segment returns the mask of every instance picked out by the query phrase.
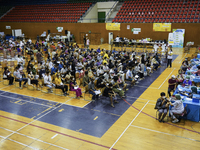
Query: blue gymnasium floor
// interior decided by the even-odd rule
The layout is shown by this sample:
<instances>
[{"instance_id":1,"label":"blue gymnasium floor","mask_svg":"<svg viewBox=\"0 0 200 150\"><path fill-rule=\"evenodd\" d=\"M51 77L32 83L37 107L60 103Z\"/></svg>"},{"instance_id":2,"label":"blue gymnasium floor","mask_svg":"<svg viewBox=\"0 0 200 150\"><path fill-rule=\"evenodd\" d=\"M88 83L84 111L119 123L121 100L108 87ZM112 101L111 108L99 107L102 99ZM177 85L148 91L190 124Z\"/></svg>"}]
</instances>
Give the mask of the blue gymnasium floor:
<instances>
[{"instance_id":1,"label":"blue gymnasium floor","mask_svg":"<svg viewBox=\"0 0 200 150\"><path fill-rule=\"evenodd\" d=\"M115 104L115 108L111 108L109 98L104 98L97 101L93 103L89 103L89 104L82 108L72 106L46 100L40 99L41 98L30 97L14 93L6 92L0 90L0 110L22 116L29 118L33 118L43 122L51 124L72 130L77 131L77 130L82 133L101 138L107 130L111 127L130 106L122 100L118 99L119 103ZM149 77L145 77L145 79L139 82L138 86L129 87L129 89L126 93L126 100L132 105L136 100L157 78L166 68L166 63L162 66ZM176 59L177 55L173 55L173 60ZM62 108L65 111L59 112ZM93 119L98 116L98 119L95 120Z\"/></svg>"}]
</instances>

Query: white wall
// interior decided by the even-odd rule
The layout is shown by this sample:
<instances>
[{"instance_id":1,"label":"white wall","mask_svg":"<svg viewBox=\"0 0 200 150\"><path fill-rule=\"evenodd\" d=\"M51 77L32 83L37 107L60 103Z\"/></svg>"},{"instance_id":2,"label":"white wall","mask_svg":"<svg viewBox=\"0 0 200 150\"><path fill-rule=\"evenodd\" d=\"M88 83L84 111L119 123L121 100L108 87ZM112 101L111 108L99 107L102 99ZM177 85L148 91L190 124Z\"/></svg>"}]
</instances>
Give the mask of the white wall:
<instances>
[{"instance_id":1,"label":"white wall","mask_svg":"<svg viewBox=\"0 0 200 150\"><path fill-rule=\"evenodd\" d=\"M84 17L83 22L84 23L97 23L98 21L98 15L97 4L95 4L88 14Z\"/></svg>"},{"instance_id":2,"label":"white wall","mask_svg":"<svg viewBox=\"0 0 200 150\"><path fill-rule=\"evenodd\" d=\"M110 8L114 5L115 1L111 2L97 2L97 8L99 9L106 8Z\"/></svg>"},{"instance_id":3,"label":"white wall","mask_svg":"<svg viewBox=\"0 0 200 150\"><path fill-rule=\"evenodd\" d=\"M107 15L107 14L110 10L114 4L116 2L114 1L112 2L97 2L90 11L84 18L82 22L85 23L97 23L98 21L98 12L106 12L105 15Z\"/></svg>"},{"instance_id":4,"label":"white wall","mask_svg":"<svg viewBox=\"0 0 200 150\"><path fill-rule=\"evenodd\" d=\"M106 16L114 4L116 2L114 1L112 2L98 2L97 4L98 12L106 12L105 14Z\"/></svg>"}]
</instances>

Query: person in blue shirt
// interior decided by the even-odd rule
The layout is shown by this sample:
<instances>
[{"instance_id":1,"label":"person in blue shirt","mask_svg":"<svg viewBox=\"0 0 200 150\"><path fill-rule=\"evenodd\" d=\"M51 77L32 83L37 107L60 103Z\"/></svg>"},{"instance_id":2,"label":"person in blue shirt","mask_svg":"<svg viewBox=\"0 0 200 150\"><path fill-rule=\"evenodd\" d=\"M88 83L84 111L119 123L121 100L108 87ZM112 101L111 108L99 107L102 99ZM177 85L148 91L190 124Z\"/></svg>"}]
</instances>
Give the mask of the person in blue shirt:
<instances>
[{"instance_id":1,"label":"person in blue shirt","mask_svg":"<svg viewBox=\"0 0 200 150\"><path fill-rule=\"evenodd\" d=\"M112 51L112 53L116 53L117 51L116 52L115 47Z\"/></svg>"},{"instance_id":2,"label":"person in blue shirt","mask_svg":"<svg viewBox=\"0 0 200 150\"><path fill-rule=\"evenodd\" d=\"M185 80L183 82L184 85L187 86L192 86L192 81L191 81L189 76L187 76Z\"/></svg>"},{"instance_id":3,"label":"person in blue shirt","mask_svg":"<svg viewBox=\"0 0 200 150\"><path fill-rule=\"evenodd\" d=\"M56 64L55 66L51 68L51 75L55 74L58 70L58 65Z\"/></svg>"},{"instance_id":4,"label":"person in blue shirt","mask_svg":"<svg viewBox=\"0 0 200 150\"><path fill-rule=\"evenodd\" d=\"M97 53L100 53L101 52L100 47L99 48L98 46Z\"/></svg>"}]
</instances>

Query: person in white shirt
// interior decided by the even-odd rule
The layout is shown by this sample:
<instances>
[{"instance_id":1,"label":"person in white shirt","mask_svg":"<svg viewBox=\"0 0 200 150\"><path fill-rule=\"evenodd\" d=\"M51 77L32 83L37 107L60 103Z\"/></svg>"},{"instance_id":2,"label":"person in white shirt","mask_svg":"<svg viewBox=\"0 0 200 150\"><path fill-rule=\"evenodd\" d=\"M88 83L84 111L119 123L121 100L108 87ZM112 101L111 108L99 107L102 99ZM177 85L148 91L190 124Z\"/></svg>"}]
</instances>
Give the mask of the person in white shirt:
<instances>
[{"instance_id":1,"label":"person in white shirt","mask_svg":"<svg viewBox=\"0 0 200 150\"><path fill-rule=\"evenodd\" d=\"M169 52L168 51L167 62L167 68L170 64L170 69L172 66L172 58L173 52L171 48Z\"/></svg>"},{"instance_id":2,"label":"person in white shirt","mask_svg":"<svg viewBox=\"0 0 200 150\"><path fill-rule=\"evenodd\" d=\"M54 85L51 81L51 76L49 72L47 72L46 74L45 72L44 81L44 85L48 87L49 87L48 92L52 92L52 89Z\"/></svg>"},{"instance_id":3,"label":"person in white shirt","mask_svg":"<svg viewBox=\"0 0 200 150\"><path fill-rule=\"evenodd\" d=\"M24 81L23 87L24 85L24 88L28 80L27 78L23 78L22 75L19 70L18 67L16 67L14 73L13 74L15 78L15 81L19 82L19 86L21 90L22 89L21 84L22 81Z\"/></svg>"},{"instance_id":4,"label":"person in white shirt","mask_svg":"<svg viewBox=\"0 0 200 150\"><path fill-rule=\"evenodd\" d=\"M87 48L89 48L89 45L90 41L88 37L86 43Z\"/></svg>"},{"instance_id":5,"label":"person in white shirt","mask_svg":"<svg viewBox=\"0 0 200 150\"><path fill-rule=\"evenodd\" d=\"M109 68L106 64L105 62L103 68L104 72L109 72Z\"/></svg>"},{"instance_id":6,"label":"person in white shirt","mask_svg":"<svg viewBox=\"0 0 200 150\"><path fill-rule=\"evenodd\" d=\"M115 39L116 45L118 48L119 46L120 39L118 35Z\"/></svg>"},{"instance_id":7,"label":"person in white shirt","mask_svg":"<svg viewBox=\"0 0 200 150\"><path fill-rule=\"evenodd\" d=\"M129 68L127 72L126 73L126 80L127 80L131 81L131 85L133 85L135 83L135 79L132 73L132 68Z\"/></svg>"},{"instance_id":8,"label":"person in white shirt","mask_svg":"<svg viewBox=\"0 0 200 150\"><path fill-rule=\"evenodd\" d=\"M176 94L175 97L176 98L174 103L171 103L171 106L175 106L171 108L170 113L172 119L175 119L171 122L176 123L180 121L175 117L174 113L175 114L182 114L184 110L183 102L180 95L178 94Z\"/></svg>"},{"instance_id":9,"label":"person in white shirt","mask_svg":"<svg viewBox=\"0 0 200 150\"><path fill-rule=\"evenodd\" d=\"M104 70L102 68L104 67L100 66L99 66L97 70L97 76L103 75L104 74Z\"/></svg>"},{"instance_id":10,"label":"person in white shirt","mask_svg":"<svg viewBox=\"0 0 200 150\"><path fill-rule=\"evenodd\" d=\"M23 64L23 60L22 56L18 55L17 62L17 64L21 64L19 65Z\"/></svg>"}]
</instances>

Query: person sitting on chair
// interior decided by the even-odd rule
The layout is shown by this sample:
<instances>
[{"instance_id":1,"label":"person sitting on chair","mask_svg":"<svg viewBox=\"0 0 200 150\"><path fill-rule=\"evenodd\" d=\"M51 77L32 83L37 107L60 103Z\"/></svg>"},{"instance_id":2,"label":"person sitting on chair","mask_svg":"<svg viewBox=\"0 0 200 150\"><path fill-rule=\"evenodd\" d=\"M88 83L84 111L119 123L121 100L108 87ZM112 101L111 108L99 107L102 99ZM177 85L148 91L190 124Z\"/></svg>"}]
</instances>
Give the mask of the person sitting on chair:
<instances>
[{"instance_id":1,"label":"person sitting on chair","mask_svg":"<svg viewBox=\"0 0 200 150\"><path fill-rule=\"evenodd\" d=\"M15 81L19 82L19 86L21 90L22 89L21 84L22 81L24 81L23 87L24 86L25 87L28 80L27 78L23 78L22 75L19 70L18 67L16 67L14 73L13 74L15 78Z\"/></svg>"},{"instance_id":2,"label":"person sitting on chair","mask_svg":"<svg viewBox=\"0 0 200 150\"><path fill-rule=\"evenodd\" d=\"M169 102L165 96L165 94L166 93L162 92L160 94L161 97L157 100L156 105L154 109L158 109L159 113L159 114L158 118L159 122L163 122L164 124L164 118L166 117L168 110L169 103L168 105Z\"/></svg>"},{"instance_id":3,"label":"person sitting on chair","mask_svg":"<svg viewBox=\"0 0 200 150\"><path fill-rule=\"evenodd\" d=\"M76 83L74 78L72 75L70 78L70 91L75 91L76 93L76 98L83 97L82 94L81 90Z\"/></svg>"},{"instance_id":4,"label":"person sitting on chair","mask_svg":"<svg viewBox=\"0 0 200 150\"><path fill-rule=\"evenodd\" d=\"M191 81L189 76L188 75L184 81L183 82L184 87L185 86L190 86L188 87L192 86L192 81Z\"/></svg>"},{"instance_id":5,"label":"person sitting on chair","mask_svg":"<svg viewBox=\"0 0 200 150\"><path fill-rule=\"evenodd\" d=\"M93 95L92 98L92 100L93 102L96 98L96 100L99 98L99 94L96 94L95 91L96 91L94 83L94 78L91 78L90 83L89 82L88 87L89 93Z\"/></svg>"},{"instance_id":6,"label":"person sitting on chair","mask_svg":"<svg viewBox=\"0 0 200 150\"><path fill-rule=\"evenodd\" d=\"M172 106L174 106L170 111L171 118L174 120L171 122L176 123L180 121L174 116L177 114L182 114L184 110L183 101L181 100L181 96L178 94L176 94L175 97L175 102L170 104Z\"/></svg>"},{"instance_id":7,"label":"person sitting on chair","mask_svg":"<svg viewBox=\"0 0 200 150\"><path fill-rule=\"evenodd\" d=\"M11 76L11 72L9 71L8 67L4 67L3 79L5 79L9 80L9 85L13 85L13 83L14 77Z\"/></svg>"},{"instance_id":8,"label":"person sitting on chair","mask_svg":"<svg viewBox=\"0 0 200 150\"><path fill-rule=\"evenodd\" d=\"M30 84L35 84L37 88L38 91L39 89L39 84L37 79L35 79L35 77L32 72L33 71L29 71L28 73L28 77L30 80Z\"/></svg>"},{"instance_id":9,"label":"person sitting on chair","mask_svg":"<svg viewBox=\"0 0 200 150\"><path fill-rule=\"evenodd\" d=\"M55 86L56 84L55 88L57 89L61 89L64 95L65 96L70 94L67 93L68 89L68 86L63 84L61 80L60 74L57 73L55 80Z\"/></svg>"},{"instance_id":10,"label":"person sitting on chair","mask_svg":"<svg viewBox=\"0 0 200 150\"><path fill-rule=\"evenodd\" d=\"M108 86L108 87L105 88L103 94L103 96L108 97L110 97L110 102L112 107L114 107L113 102L113 100L116 96L115 92L112 90L112 85L111 82ZM117 102L115 98L114 102L117 103L118 103L118 100Z\"/></svg>"},{"instance_id":11,"label":"person sitting on chair","mask_svg":"<svg viewBox=\"0 0 200 150\"><path fill-rule=\"evenodd\" d=\"M49 87L48 92L51 92L52 94L52 89L54 85L52 82L50 73L48 72L46 72L44 78L44 85L48 87Z\"/></svg>"},{"instance_id":12,"label":"person sitting on chair","mask_svg":"<svg viewBox=\"0 0 200 150\"><path fill-rule=\"evenodd\" d=\"M174 75L172 75L171 79L168 80L169 86L168 87L168 91L169 97L171 97L171 93L169 92L174 91L175 91L176 84L176 80Z\"/></svg>"}]
</instances>

